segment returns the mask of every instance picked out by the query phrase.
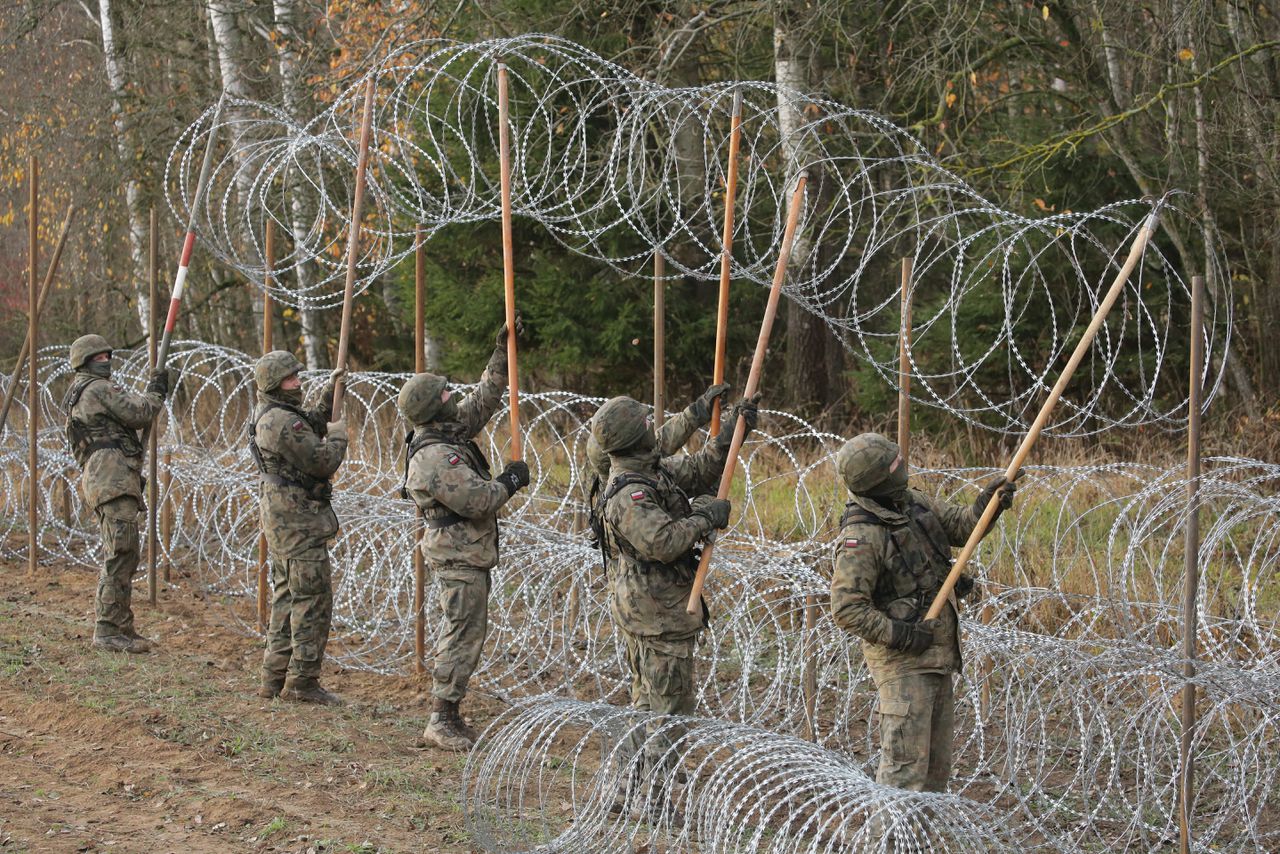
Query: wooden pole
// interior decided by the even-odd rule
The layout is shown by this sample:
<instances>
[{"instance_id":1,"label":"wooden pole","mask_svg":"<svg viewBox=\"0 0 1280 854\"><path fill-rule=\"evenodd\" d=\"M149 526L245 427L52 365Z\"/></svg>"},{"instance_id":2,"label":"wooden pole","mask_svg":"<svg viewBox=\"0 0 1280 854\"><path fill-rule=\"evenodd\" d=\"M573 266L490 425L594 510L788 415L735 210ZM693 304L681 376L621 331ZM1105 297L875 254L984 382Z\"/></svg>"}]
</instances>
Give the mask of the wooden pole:
<instances>
[{"instance_id":1,"label":"wooden pole","mask_svg":"<svg viewBox=\"0 0 1280 854\"><path fill-rule=\"evenodd\" d=\"M275 245L274 222L269 218L265 222L264 249L264 261L262 351L264 355L274 349L273 336L273 303L270 290L273 285ZM257 613L259 629L265 634L269 626L269 552L265 532L260 530L257 546Z\"/></svg>"},{"instance_id":2,"label":"wooden pole","mask_svg":"<svg viewBox=\"0 0 1280 854\"><path fill-rule=\"evenodd\" d=\"M158 534L157 527L159 507L158 460L158 430L153 428L148 431L147 538L148 564L147 568L148 600L151 605L157 605ZM149 299L149 310L147 335L149 368L156 369L158 351L155 333L158 326L158 221L156 209L151 207L149 214L148 275Z\"/></svg>"},{"instance_id":3,"label":"wooden pole","mask_svg":"<svg viewBox=\"0 0 1280 854\"><path fill-rule=\"evenodd\" d=\"M29 264L28 339L30 343L30 356L28 363L28 546L29 553L28 575L34 577L37 572L39 553L39 513L38 509L39 477L38 442L39 410L39 389L37 372L39 302L37 289L39 168L37 158L32 154L29 163Z\"/></svg>"},{"instance_id":4,"label":"wooden pole","mask_svg":"<svg viewBox=\"0 0 1280 854\"><path fill-rule=\"evenodd\" d=\"M742 117L742 91L735 91L732 110L731 129L726 180L724 222L722 234L722 244L713 376L713 384L724 383L733 237ZM712 437L719 433L721 420L720 397L713 402L709 432Z\"/></svg>"},{"instance_id":5,"label":"wooden pole","mask_svg":"<svg viewBox=\"0 0 1280 854\"><path fill-rule=\"evenodd\" d=\"M509 133L509 110L507 68L504 62L497 65L497 78L499 102L499 121L501 212L505 313L507 330L508 374L511 441L510 460L522 460L522 441L518 406L519 396L518 356L516 337L516 320L514 282L514 254L512 232L511 173Z\"/></svg>"},{"instance_id":6,"label":"wooden pole","mask_svg":"<svg viewBox=\"0 0 1280 854\"><path fill-rule=\"evenodd\" d=\"M897 441L904 464L909 462L910 440L910 403L911 369L909 354L911 345L912 323L912 257L904 257L901 261L901 298L899 362L899 381Z\"/></svg>"},{"instance_id":7,"label":"wooden pole","mask_svg":"<svg viewBox=\"0 0 1280 854\"><path fill-rule=\"evenodd\" d=\"M363 208L375 86L375 79L370 75L366 86L358 148L358 158L355 179L355 186L348 240L346 277L336 364L336 368L342 370L347 366L350 333ZM342 405L345 389L345 378L341 378L335 383L331 417L339 421L342 416Z\"/></svg>"},{"instance_id":8,"label":"wooden pole","mask_svg":"<svg viewBox=\"0 0 1280 854\"><path fill-rule=\"evenodd\" d=\"M1182 692L1179 797L1180 854L1190 854L1192 849L1191 806L1193 798L1194 766L1192 744L1196 721L1196 687L1193 681L1195 674L1200 533L1199 529L1201 454L1201 426L1204 362L1203 307L1204 277L1194 275L1192 282L1190 373L1188 408L1187 502L1188 516L1185 531L1185 566L1183 608L1184 628L1183 648L1185 685Z\"/></svg>"},{"instance_id":9,"label":"wooden pole","mask_svg":"<svg viewBox=\"0 0 1280 854\"><path fill-rule=\"evenodd\" d=\"M43 313L46 302L52 289L52 285L69 230L75 207L73 202L68 208L51 260L42 284L37 302L37 313ZM0 411L0 430L6 424L11 405L16 395L16 389L22 375L26 360L29 354L31 341L28 333L21 348L11 379L9 386L6 390L3 407Z\"/></svg>"},{"instance_id":10,"label":"wooden pole","mask_svg":"<svg viewBox=\"0 0 1280 854\"><path fill-rule=\"evenodd\" d=\"M1066 387L1089 348L1141 257L1158 224L1161 204L1157 204L1138 231L1125 262L1095 313L1071 357L1005 472L1005 479L1011 482L1016 479L1030 452L1041 434ZM925 619L935 619L939 616L957 581L989 527L997 511L1000 496L998 490L992 497L928 610Z\"/></svg>"},{"instance_id":11,"label":"wooden pole","mask_svg":"<svg viewBox=\"0 0 1280 854\"><path fill-rule=\"evenodd\" d=\"M172 451L166 450L164 454L163 488L165 498L162 509L161 518L161 534L163 545L163 577L166 582L171 581L172 558L171 560L173 507L174 496L172 490Z\"/></svg>"},{"instance_id":12,"label":"wooden pole","mask_svg":"<svg viewBox=\"0 0 1280 854\"><path fill-rule=\"evenodd\" d=\"M415 672L420 675L426 672L425 661L426 651L425 562L421 547L424 531L423 512L419 507L415 514L415 545L413 554L414 576L415 650ZM422 224L416 226L415 261L415 374L426 371L425 343L425 230Z\"/></svg>"},{"instance_id":13,"label":"wooden pole","mask_svg":"<svg viewBox=\"0 0 1280 854\"><path fill-rule=\"evenodd\" d=\"M653 391L655 428L661 427L665 420L665 261L660 249L654 252L653 309L654 346L653 353Z\"/></svg>"},{"instance_id":14,"label":"wooden pole","mask_svg":"<svg viewBox=\"0 0 1280 854\"><path fill-rule=\"evenodd\" d=\"M800 174L791 198L781 248L743 397L751 398L758 389L765 356L781 293L803 202L807 178L807 171ZM717 495L721 499L727 499L736 469L737 457L745 438L746 422L740 417L737 422ZM714 533L704 546L687 605L687 614L700 615L702 607L701 598L714 546Z\"/></svg>"}]
</instances>

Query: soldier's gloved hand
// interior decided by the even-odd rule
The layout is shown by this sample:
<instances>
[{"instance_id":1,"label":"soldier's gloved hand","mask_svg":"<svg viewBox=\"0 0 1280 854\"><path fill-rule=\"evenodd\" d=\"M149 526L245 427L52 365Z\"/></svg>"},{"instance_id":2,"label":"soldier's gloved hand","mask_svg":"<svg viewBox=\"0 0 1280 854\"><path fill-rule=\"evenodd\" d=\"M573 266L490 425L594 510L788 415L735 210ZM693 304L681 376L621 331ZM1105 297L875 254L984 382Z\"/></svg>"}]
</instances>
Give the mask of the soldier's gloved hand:
<instances>
[{"instance_id":1,"label":"soldier's gloved hand","mask_svg":"<svg viewBox=\"0 0 1280 854\"><path fill-rule=\"evenodd\" d=\"M344 368L337 368L332 371L327 381L327 387L332 388L336 387L336 384L347 375L347 370Z\"/></svg>"},{"instance_id":2,"label":"soldier's gloved hand","mask_svg":"<svg viewBox=\"0 0 1280 854\"><path fill-rule=\"evenodd\" d=\"M494 479L503 484L507 489L509 497L513 495L519 489L530 484L530 471L528 465L522 460L513 460L507 464L502 473Z\"/></svg>"},{"instance_id":3,"label":"soldier's gloved hand","mask_svg":"<svg viewBox=\"0 0 1280 854\"><path fill-rule=\"evenodd\" d=\"M711 386L690 405L694 419L700 424L705 424L709 422L714 402L719 398L723 404L723 398L731 389L731 385L727 383L718 383Z\"/></svg>"},{"instance_id":4,"label":"soldier's gloved hand","mask_svg":"<svg viewBox=\"0 0 1280 854\"><path fill-rule=\"evenodd\" d=\"M985 511L993 496L999 493L999 500L995 514L991 520L993 524L1005 510L1009 509L1012 505L1016 484L1001 476L982 490L974 504L974 511L980 517Z\"/></svg>"},{"instance_id":5,"label":"soldier's gloved hand","mask_svg":"<svg viewBox=\"0 0 1280 854\"><path fill-rule=\"evenodd\" d=\"M892 620L892 635L888 645L892 650L903 651L915 656L920 655L932 645L934 638L934 632L941 621L935 619L918 621L913 623L899 620Z\"/></svg>"},{"instance_id":6,"label":"soldier's gloved hand","mask_svg":"<svg viewBox=\"0 0 1280 854\"><path fill-rule=\"evenodd\" d=\"M497 332L495 338L495 348L506 348L508 340L508 329L505 321ZM515 331L517 340L522 337L524 330L521 314L517 311L515 321L516 326Z\"/></svg>"},{"instance_id":7,"label":"soldier's gloved hand","mask_svg":"<svg viewBox=\"0 0 1280 854\"><path fill-rule=\"evenodd\" d=\"M327 423L326 428L326 437L330 440L340 440L345 441L348 439L347 426L344 419L339 420Z\"/></svg>"},{"instance_id":8,"label":"soldier's gloved hand","mask_svg":"<svg viewBox=\"0 0 1280 854\"><path fill-rule=\"evenodd\" d=\"M980 596L980 587L974 578L966 573L962 573L954 586L954 593L958 599L964 599L972 595L975 600Z\"/></svg>"},{"instance_id":9,"label":"soldier's gloved hand","mask_svg":"<svg viewBox=\"0 0 1280 854\"><path fill-rule=\"evenodd\" d=\"M152 371L151 377L147 387L147 392L157 394L162 400L166 398L170 387L170 378L167 370L162 368L158 368Z\"/></svg>"},{"instance_id":10,"label":"soldier's gloved hand","mask_svg":"<svg viewBox=\"0 0 1280 854\"><path fill-rule=\"evenodd\" d=\"M734 433L739 416L743 418L745 423L744 440L756 428L758 421L758 404L761 394L758 392L750 398L741 400L730 408L728 418L723 422L720 433L716 438L717 444L726 451L731 447Z\"/></svg>"},{"instance_id":11,"label":"soldier's gloved hand","mask_svg":"<svg viewBox=\"0 0 1280 854\"><path fill-rule=\"evenodd\" d=\"M712 530L723 529L727 527L731 510L731 503L726 499L720 499L710 495L699 495L694 498L691 504L691 515L700 516L707 520Z\"/></svg>"}]
</instances>

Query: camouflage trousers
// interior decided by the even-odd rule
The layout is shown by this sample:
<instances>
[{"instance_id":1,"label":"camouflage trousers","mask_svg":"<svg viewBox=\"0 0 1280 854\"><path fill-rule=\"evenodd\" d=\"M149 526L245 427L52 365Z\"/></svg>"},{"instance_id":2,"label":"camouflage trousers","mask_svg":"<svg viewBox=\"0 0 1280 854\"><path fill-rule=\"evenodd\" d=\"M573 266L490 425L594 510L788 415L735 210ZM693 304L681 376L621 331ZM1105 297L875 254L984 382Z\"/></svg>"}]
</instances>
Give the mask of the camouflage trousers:
<instances>
[{"instance_id":1,"label":"camouflage trousers","mask_svg":"<svg viewBox=\"0 0 1280 854\"><path fill-rule=\"evenodd\" d=\"M138 526L139 505L135 498L123 496L104 503L96 509L102 541L103 565L99 575L95 605L96 618L95 637L132 636L134 632L134 616L131 608L132 580L140 561L140 540Z\"/></svg>"},{"instance_id":2,"label":"camouflage trousers","mask_svg":"<svg viewBox=\"0 0 1280 854\"><path fill-rule=\"evenodd\" d=\"M953 675L927 673L901 676L878 684L881 744L881 756L876 778L878 783L912 791L945 792L951 774L954 728L954 700Z\"/></svg>"},{"instance_id":3,"label":"camouflage trousers","mask_svg":"<svg viewBox=\"0 0 1280 854\"><path fill-rule=\"evenodd\" d=\"M332 610L331 564L325 546L305 550L295 557L282 558L271 554L272 603L263 667L265 680L283 680L287 673L295 677L319 677L330 630Z\"/></svg>"},{"instance_id":4,"label":"camouflage trousers","mask_svg":"<svg viewBox=\"0 0 1280 854\"><path fill-rule=\"evenodd\" d=\"M462 567L440 567L435 570L439 586L439 601L442 618L434 659L432 695L441 700L457 703L465 697L469 680L479 663L487 633L487 602L491 583L489 571Z\"/></svg>"},{"instance_id":5,"label":"camouflage trousers","mask_svg":"<svg viewBox=\"0 0 1280 854\"><path fill-rule=\"evenodd\" d=\"M638 710L663 715L689 715L695 711L695 694L693 680L693 661L694 639L670 641L638 637L620 629L626 645L626 658L632 676L631 691L632 706ZM632 730L623 751L628 761L645 745L644 765L646 773L660 776L676 765L676 757L671 748L683 733L681 727L655 719L647 723L643 731Z\"/></svg>"}]
</instances>

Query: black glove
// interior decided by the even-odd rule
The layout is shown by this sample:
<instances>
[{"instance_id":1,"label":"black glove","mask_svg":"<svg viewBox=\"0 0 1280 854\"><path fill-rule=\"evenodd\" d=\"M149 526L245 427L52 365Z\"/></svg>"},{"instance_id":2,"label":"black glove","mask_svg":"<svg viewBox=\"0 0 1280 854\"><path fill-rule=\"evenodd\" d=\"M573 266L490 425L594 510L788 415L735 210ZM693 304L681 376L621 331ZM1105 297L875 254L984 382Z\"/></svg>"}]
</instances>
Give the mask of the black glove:
<instances>
[{"instance_id":1,"label":"black glove","mask_svg":"<svg viewBox=\"0 0 1280 854\"><path fill-rule=\"evenodd\" d=\"M932 645L934 638L934 632L939 623L939 619L921 621L912 623L899 620L892 620L892 635L888 645L890 649L906 652L914 656L920 655Z\"/></svg>"},{"instance_id":2,"label":"black glove","mask_svg":"<svg viewBox=\"0 0 1280 854\"><path fill-rule=\"evenodd\" d=\"M530 472L527 463L521 460L515 460L508 463L501 474L496 477L495 481L503 484L507 489L510 498L519 489L530 484Z\"/></svg>"},{"instance_id":3,"label":"black glove","mask_svg":"<svg viewBox=\"0 0 1280 854\"><path fill-rule=\"evenodd\" d=\"M692 515L700 516L707 519L713 530L727 528L731 509L731 503L726 499L721 499L708 495L699 495L692 502Z\"/></svg>"},{"instance_id":4,"label":"black glove","mask_svg":"<svg viewBox=\"0 0 1280 854\"><path fill-rule=\"evenodd\" d=\"M958 599L963 599L973 594L975 599L980 595L980 587L974 578L968 574L962 573L959 577L953 589L955 594Z\"/></svg>"},{"instance_id":5,"label":"black glove","mask_svg":"<svg viewBox=\"0 0 1280 854\"><path fill-rule=\"evenodd\" d=\"M504 322L497 332L495 338L495 347L501 349L507 348L508 330L506 323ZM517 312L515 321L516 327L516 336L518 340L523 335L524 329L521 315Z\"/></svg>"},{"instance_id":6,"label":"black glove","mask_svg":"<svg viewBox=\"0 0 1280 854\"><path fill-rule=\"evenodd\" d=\"M152 371L151 378L147 386L147 392L157 394L162 400L166 398L170 387L170 378L167 370L162 368L158 368Z\"/></svg>"},{"instance_id":7,"label":"black glove","mask_svg":"<svg viewBox=\"0 0 1280 854\"><path fill-rule=\"evenodd\" d=\"M991 520L993 524L1005 510L1009 509L1012 505L1016 484L1001 477L994 481L984 488L974 503L975 514L980 517L985 511L993 496L999 491L999 499L997 509Z\"/></svg>"},{"instance_id":8,"label":"black glove","mask_svg":"<svg viewBox=\"0 0 1280 854\"><path fill-rule=\"evenodd\" d=\"M758 423L758 404L761 394L758 392L749 399L743 399L730 408L728 416L724 421L716 441L723 449L728 450L731 446L734 433L739 416L741 416L745 422L744 440L756 427Z\"/></svg>"},{"instance_id":9,"label":"black glove","mask_svg":"<svg viewBox=\"0 0 1280 854\"><path fill-rule=\"evenodd\" d=\"M723 398L732 389L729 383L720 383L709 386L705 392L696 399L690 407L695 420L700 424L705 424L709 422L714 401L720 398L723 407Z\"/></svg>"}]
</instances>

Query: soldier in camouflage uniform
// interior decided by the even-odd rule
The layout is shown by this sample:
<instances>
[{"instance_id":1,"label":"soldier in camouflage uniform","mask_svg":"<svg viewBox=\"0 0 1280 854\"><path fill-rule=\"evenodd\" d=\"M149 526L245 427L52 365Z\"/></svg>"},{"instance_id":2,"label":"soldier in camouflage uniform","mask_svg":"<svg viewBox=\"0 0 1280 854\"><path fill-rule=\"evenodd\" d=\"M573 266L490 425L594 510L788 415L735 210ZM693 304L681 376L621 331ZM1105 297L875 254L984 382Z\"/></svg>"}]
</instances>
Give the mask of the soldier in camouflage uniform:
<instances>
[{"instance_id":1,"label":"soldier in camouflage uniform","mask_svg":"<svg viewBox=\"0 0 1280 854\"><path fill-rule=\"evenodd\" d=\"M677 454L696 431L709 423L714 402L718 399L722 400L732 387L727 382L709 386L706 391L678 414L666 420L656 431L656 442L662 457ZM609 456L601 450L593 435L588 434L586 448L587 458L593 474L593 481L590 491L593 505L603 483L608 477L610 466Z\"/></svg>"},{"instance_id":2,"label":"soldier in camouflage uniform","mask_svg":"<svg viewBox=\"0 0 1280 854\"><path fill-rule=\"evenodd\" d=\"M592 419L592 435L599 448L610 456L609 482L602 499L602 530L611 588L610 610L623 638L632 679L632 703L637 709L664 715L694 712L693 653L695 640L706 624L707 610L693 617L685 612L698 562L697 545L713 531L727 527L731 504L712 495L722 473L739 413L751 430L757 418L756 399L741 401L730 413L719 434L694 455L662 457L653 428L649 408L628 397L615 397L604 404ZM673 761L669 748L675 733L668 727L666 740L648 738L648 752L633 769L633 780L647 776L654 784L661 783ZM636 732L625 749L626 756L633 756L640 736ZM657 727L656 721L647 727L651 734Z\"/></svg>"},{"instance_id":3,"label":"soldier in camouflage uniform","mask_svg":"<svg viewBox=\"0 0 1280 854\"><path fill-rule=\"evenodd\" d=\"M143 395L135 394L110 381L112 349L106 340L97 334L79 337L70 347L70 364L76 372L63 403L67 413L66 432L73 455L82 471L81 486L87 506L93 508L99 521L104 559L96 594L94 648L135 653L149 652L153 644L136 633L131 605L132 579L140 560L138 516L143 505L142 463L144 453L139 431L150 425L161 408L169 387L168 373L156 369Z\"/></svg>"},{"instance_id":4,"label":"soldier in camouflage uniform","mask_svg":"<svg viewBox=\"0 0 1280 854\"><path fill-rule=\"evenodd\" d=\"M398 397L398 409L412 428L408 441L405 492L423 512L426 526L421 546L426 561L435 573L439 586L442 621L433 670L433 707L423 739L447 751L470 750L477 735L458 712L470 678L479 663L487 631L487 601L491 585L490 570L498 563L498 510L529 482L529 467L522 461L511 461L497 477L491 477L489 466L474 440L500 406L507 379L507 330L505 325L498 331L495 348L476 390L459 403L450 390L447 377L421 372L406 382Z\"/></svg>"},{"instance_id":5,"label":"soldier in camouflage uniform","mask_svg":"<svg viewBox=\"0 0 1280 854\"><path fill-rule=\"evenodd\" d=\"M837 469L852 495L841 521L840 537L836 543L830 607L836 624L862 639L865 659L879 693L881 754L877 782L912 791L945 792L951 771L954 705L952 680L961 665L956 597L962 598L974 591L975 580L962 574L940 619L922 619L952 567L951 548L964 545L993 495L1000 494L997 516L1011 505L1015 486L1001 478L986 487L970 507L946 504L908 487L908 468L896 444L876 434L862 434L847 442L836 455Z\"/></svg>"},{"instance_id":6,"label":"soldier in camouflage uniform","mask_svg":"<svg viewBox=\"0 0 1280 854\"><path fill-rule=\"evenodd\" d=\"M272 603L259 697L332 705L342 704L341 697L322 688L318 681L330 629L332 609L332 579L328 546L340 528L331 504L330 480L346 457L347 433L344 420L331 421L334 386L344 372L334 371L314 407L304 409L300 378L301 363L288 351L274 351L261 357L254 367L258 401L249 432L251 450L260 471L260 515L271 561Z\"/></svg>"}]
</instances>

